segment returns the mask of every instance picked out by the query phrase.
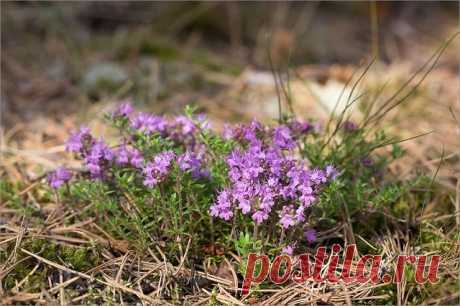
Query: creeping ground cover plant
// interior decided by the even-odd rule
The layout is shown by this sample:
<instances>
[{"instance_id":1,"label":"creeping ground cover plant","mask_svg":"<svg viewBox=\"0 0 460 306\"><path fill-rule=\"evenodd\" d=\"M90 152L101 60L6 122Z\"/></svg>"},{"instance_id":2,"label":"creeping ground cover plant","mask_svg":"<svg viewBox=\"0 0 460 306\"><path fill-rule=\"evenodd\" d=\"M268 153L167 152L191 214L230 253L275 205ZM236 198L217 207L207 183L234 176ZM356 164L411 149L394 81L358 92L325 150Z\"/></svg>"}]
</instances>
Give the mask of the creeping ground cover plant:
<instances>
[{"instance_id":1,"label":"creeping ground cover plant","mask_svg":"<svg viewBox=\"0 0 460 306\"><path fill-rule=\"evenodd\" d=\"M332 228L340 221L344 204L349 215L353 215L370 201L376 206L400 196L403 188L397 185L379 185L387 159L383 157L371 157L371 152L385 142L385 134L379 134L369 141L365 140L362 129L350 121L344 121L337 136L341 143L329 140L319 122L302 121L286 116L274 125L265 125L255 120L247 124L226 125L221 133L214 131L204 115L194 113L193 108L187 107L184 115L169 117L134 111L130 103L124 103L112 112L105 115L105 121L119 131L119 136L114 142L95 137L85 125L70 135L65 148L82 161L82 169L77 172L61 167L47 176L50 184L70 206L79 203L91 203L97 217L103 228L120 239L133 242L133 247L143 251L156 242L161 244L167 254L173 254L188 245L191 253L202 258L204 249L211 255L216 255L217 250L234 250L243 257L252 251L264 251L272 254L283 252L291 255L302 251L317 240L317 231ZM398 147L394 146L393 158L398 158Z\"/></svg>"},{"instance_id":2,"label":"creeping ground cover plant","mask_svg":"<svg viewBox=\"0 0 460 306\"><path fill-rule=\"evenodd\" d=\"M247 124L227 125L221 133L213 132L203 115L195 115L190 107L186 109L185 116L167 117L139 112L135 113L130 104L124 104L105 116L106 121L119 130L121 136L115 144L94 136L85 125L70 135L65 148L82 161L83 169L77 173L61 167L48 175L49 185L71 201L83 200L93 202L106 229L117 234L119 239L134 240L140 249L145 248L154 241L163 241L167 252L174 252L178 244L189 241L196 252L208 244L230 247L233 241L245 233L250 233L254 241L265 240L263 249L291 253L299 246L315 240L315 220L311 210L339 175L339 170L332 164L314 164L299 153L321 133L319 125L290 119L280 125L267 126L255 120Z\"/></svg>"}]
</instances>

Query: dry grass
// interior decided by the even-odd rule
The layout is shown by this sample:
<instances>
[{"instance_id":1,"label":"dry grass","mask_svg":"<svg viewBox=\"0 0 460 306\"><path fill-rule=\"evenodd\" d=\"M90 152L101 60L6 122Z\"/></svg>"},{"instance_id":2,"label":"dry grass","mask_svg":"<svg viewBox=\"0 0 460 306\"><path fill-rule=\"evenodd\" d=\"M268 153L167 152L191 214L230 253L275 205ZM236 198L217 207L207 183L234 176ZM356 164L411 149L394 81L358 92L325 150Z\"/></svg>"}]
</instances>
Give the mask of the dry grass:
<instances>
[{"instance_id":1,"label":"dry grass","mask_svg":"<svg viewBox=\"0 0 460 306\"><path fill-rule=\"evenodd\" d=\"M2 227L0 246L15 240L14 248L9 257L2 265L0 271L0 280L3 280L8 273L24 261L33 261L36 265L24 279L18 281L11 292L5 292L1 304L5 305L17 302L34 303L52 303L61 304L82 302L90 294L90 290L81 293L75 297L70 297L64 289L83 279L87 288L96 283L102 286L100 293L112 294L114 300L121 303L125 300L131 301L134 295L141 303L154 304L168 304L175 301L197 304L206 304L211 299L224 303L243 305L254 300L241 299L234 264L227 261L226 268L230 270L232 277L223 277L209 273L203 264L191 269L186 265L172 266L158 248L140 256L129 250L129 246L126 242L113 239L106 233L101 231L91 219L71 225L64 225L68 219L77 217L78 213L73 213L61 207L50 212L42 228L30 227L16 216L14 211L4 212L12 217L13 221ZM372 290L382 285L359 284L351 286L323 284L308 282L302 285L293 284L277 289L258 290L264 295L257 302L267 305L284 302L295 303L348 303L366 300L376 300L386 298L386 296L372 296ZM27 240L46 239L58 244L69 245L76 248L97 244L102 246L103 263L85 272L78 272L60 263L49 260L23 247ZM37 268L46 266L50 275L55 271L62 277L58 280L49 280L49 284L43 284L42 293L31 293L23 290L23 286L34 273L40 273ZM183 296L174 296L177 286L190 289L190 294ZM182 263L188 262L186 253L181 259ZM57 217L58 210L63 212ZM62 273L67 273L64 280Z\"/></svg>"},{"instance_id":2,"label":"dry grass","mask_svg":"<svg viewBox=\"0 0 460 306\"><path fill-rule=\"evenodd\" d=\"M84 210L76 212L58 204L55 208L47 211L44 216L44 223L40 226L32 226L15 211L2 208L2 215L9 218L9 222L1 226L0 243L1 248L14 242L14 247L6 260L0 267L0 283L17 266L27 261L34 267L23 279L16 280L16 285L8 292L3 292L0 304L5 305L17 303L58 304L62 305L83 303L92 297L123 304L138 301L143 304L174 304L181 303L197 305L218 302L225 304L240 305L259 303L263 305L290 304L309 304L324 303L333 304L378 303L389 299L388 293L381 293L378 289L389 285L383 284L343 284L317 283L310 281L303 284L288 284L277 288L253 290L254 294L247 298L242 298L240 292L241 279L238 279L235 265L242 260L234 255L217 269L205 263L192 265L185 250L178 265L171 264L157 245L153 244L146 254L138 254L130 248L129 242L116 240L97 226L92 219L80 221L79 216ZM83 272L70 268L67 263L48 260L38 252L33 252L26 247L28 241L33 241L38 239L43 239L56 244L76 248L99 247L102 258L101 263ZM449 239L456 230L452 228L452 232L444 233L444 243L451 243L450 248L444 253L439 275L440 279L448 279L450 284L460 281L459 275L454 272L459 270L460 243ZM399 254L416 253L423 251L424 246L410 245L410 240L401 233L389 232L386 236L381 238L384 258L393 259ZM396 292L398 305L406 304L408 296L415 290L423 290L423 286L409 284L405 278L401 284L393 285ZM43 273L44 269L48 275L59 275L59 278L48 277L48 282L41 285L41 292L28 292L27 288L28 280L36 273ZM428 304L448 303L459 296L455 294L429 300ZM346 226L342 225L329 235L345 235ZM26 187L27 192L32 192L40 186L36 184ZM75 284L79 284L78 294L75 293ZM440 231L428 224L433 231ZM329 267L326 263L324 271Z\"/></svg>"}]
</instances>

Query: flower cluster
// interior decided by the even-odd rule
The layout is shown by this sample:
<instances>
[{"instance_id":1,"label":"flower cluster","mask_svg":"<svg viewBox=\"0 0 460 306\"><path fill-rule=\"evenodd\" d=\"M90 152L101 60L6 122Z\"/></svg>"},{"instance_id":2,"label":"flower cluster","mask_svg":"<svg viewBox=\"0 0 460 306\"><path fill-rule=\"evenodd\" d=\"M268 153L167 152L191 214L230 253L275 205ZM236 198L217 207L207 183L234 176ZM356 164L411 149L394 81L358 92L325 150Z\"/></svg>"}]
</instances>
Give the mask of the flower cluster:
<instances>
[{"instance_id":1,"label":"flower cluster","mask_svg":"<svg viewBox=\"0 0 460 306\"><path fill-rule=\"evenodd\" d=\"M192 119L186 116L177 116L169 120L164 116L160 116L144 113L139 113L130 119L130 127L133 133L138 132L148 135L158 134L162 137L167 138L173 141L177 144L185 145L189 149L193 149L196 144L196 134L199 129L206 129L210 127L203 115L199 115Z\"/></svg>"},{"instance_id":2,"label":"flower cluster","mask_svg":"<svg viewBox=\"0 0 460 306\"><path fill-rule=\"evenodd\" d=\"M179 167L182 171L190 171L193 178L211 177L209 171L205 168L204 161L204 152L195 153L190 151L186 151L185 153L179 156L177 160Z\"/></svg>"},{"instance_id":3,"label":"flower cluster","mask_svg":"<svg viewBox=\"0 0 460 306\"><path fill-rule=\"evenodd\" d=\"M154 157L153 161L149 162L144 166L142 170L144 175L144 185L150 187L156 186L161 180L163 180L168 173L172 163L175 157L174 153L170 151L166 151L159 154Z\"/></svg>"},{"instance_id":4,"label":"flower cluster","mask_svg":"<svg viewBox=\"0 0 460 306\"><path fill-rule=\"evenodd\" d=\"M292 135L291 130L285 125L281 125L273 129L273 144L277 147L281 149L286 149L290 150L294 148L295 146L295 142Z\"/></svg>"},{"instance_id":5,"label":"flower cluster","mask_svg":"<svg viewBox=\"0 0 460 306\"><path fill-rule=\"evenodd\" d=\"M136 168L140 168L142 167L144 163L144 159L141 152L137 149L132 147L130 147L125 144L122 144L115 153L116 159L115 157L115 161L119 166L123 166L130 165Z\"/></svg>"},{"instance_id":6,"label":"flower cluster","mask_svg":"<svg viewBox=\"0 0 460 306\"><path fill-rule=\"evenodd\" d=\"M206 154L203 145L197 145L196 136L197 130L208 128L205 117L201 115L191 118L184 116L179 116L168 118L140 112L135 114L132 107L129 103L123 103L116 110L109 114L108 118L114 122L118 120L124 120L128 125L120 125L127 129L129 135L124 137L119 145L111 149L102 139L97 139L92 136L88 127L82 126L79 131L72 133L66 143L66 150L77 154L84 162L84 166L89 172L92 179L104 179L110 176L110 172L116 168L129 168L137 173L142 180L145 186L154 187L166 177L172 168L173 163L177 164L179 169L184 172L190 172L193 178L198 179L210 176L205 164ZM136 145L134 140L144 136L149 137L156 137L174 142L177 146L178 152L166 151L153 155L144 151Z\"/></svg>"},{"instance_id":7,"label":"flower cluster","mask_svg":"<svg viewBox=\"0 0 460 306\"><path fill-rule=\"evenodd\" d=\"M100 140L95 141L86 154L84 159L86 167L89 171L92 178L98 179L103 178L104 171L110 164L114 158L114 153L105 143L102 139L98 139Z\"/></svg>"},{"instance_id":8,"label":"flower cluster","mask_svg":"<svg viewBox=\"0 0 460 306\"><path fill-rule=\"evenodd\" d=\"M61 186L67 182L72 178L72 174L70 171L63 167L59 167L48 175L48 182L51 187L55 189L59 188Z\"/></svg>"},{"instance_id":9,"label":"flower cluster","mask_svg":"<svg viewBox=\"0 0 460 306\"><path fill-rule=\"evenodd\" d=\"M82 126L79 131L72 134L66 143L66 150L70 152L77 153L85 161L85 166L90 173L92 178L97 179L103 178L105 171L111 164L115 156L114 152L105 143L103 139L96 140L91 134L88 127Z\"/></svg>"},{"instance_id":10,"label":"flower cluster","mask_svg":"<svg viewBox=\"0 0 460 306\"><path fill-rule=\"evenodd\" d=\"M275 127L271 128L262 125L259 121L253 120L249 125L240 124L233 126L226 125L223 132L223 137L226 139L233 139L243 144L247 144L248 143L253 145L265 141L271 142L272 146L284 150L291 150L296 147L296 143L301 137L319 131L319 125L313 125L307 122L302 122L295 120L293 120L288 123L279 125Z\"/></svg>"},{"instance_id":11,"label":"flower cluster","mask_svg":"<svg viewBox=\"0 0 460 306\"><path fill-rule=\"evenodd\" d=\"M259 123L255 121L246 126L240 125L229 131L226 135L245 144L233 150L225 161L229 169L228 176L231 183L219 193L215 204L210 207L210 215L227 220L231 219L238 210L245 215L250 215L256 223L260 224L271 218L277 218L280 225L286 229L304 222L306 209L314 203L321 188L327 181L334 179L337 173L333 166L328 166L325 170L308 168L303 161L296 160L292 151L296 147L295 135L299 130L293 131L288 125L281 125L272 129L265 128ZM302 127L300 130L309 131L308 127Z\"/></svg>"},{"instance_id":12,"label":"flower cluster","mask_svg":"<svg viewBox=\"0 0 460 306\"><path fill-rule=\"evenodd\" d=\"M66 143L66 150L70 152L79 153L85 154L84 153L88 147L92 144L93 138L90 133L90 132L89 128L85 126L81 126L79 131L78 132L74 132L69 138Z\"/></svg>"},{"instance_id":13,"label":"flower cluster","mask_svg":"<svg viewBox=\"0 0 460 306\"><path fill-rule=\"evenodd\" d=\"M147 134L159 133L160 135L164 135L169 126L169 124L166 118L145 113L138 113L135 117L131 119L131 128L140 132Z\"/></svg>"},{"instance_id":14,"label":"flower cluster","mask_svg":"<svg viewBox=\"0 0 460 306\"><path fill-rule=\"evenodd\" d=\"M134 110L130 103L129 102L125 102L121 104L120 105L111 115L112 118L127 117L131 114Z\"/></svg>"}]
</instances>

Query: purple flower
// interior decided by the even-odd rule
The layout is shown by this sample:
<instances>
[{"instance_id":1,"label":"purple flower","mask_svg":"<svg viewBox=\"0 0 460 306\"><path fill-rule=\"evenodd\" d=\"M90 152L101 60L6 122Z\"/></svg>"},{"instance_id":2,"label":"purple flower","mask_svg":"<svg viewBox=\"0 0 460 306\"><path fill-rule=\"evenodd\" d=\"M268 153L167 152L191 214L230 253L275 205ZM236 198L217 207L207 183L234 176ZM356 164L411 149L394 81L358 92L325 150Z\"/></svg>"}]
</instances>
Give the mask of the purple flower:
<instances>
[{"instance_id":1,"label":"purple flower","mask_svg":"<svg viewBox=\"0 0 460 306\"><path fill-rule=\"evenodd\" d=\"M175 122L178 127L180 128L180 132L184 135L189 135L193 133L196 129L195 123L189 118L185 116L179 116L175 118Z\"/></svg>"},{"instance_id":2,"label":"purple flower","mask_svg":"<svg viewBox=\"0 0 460 306\"><path fill-rule=\"evenodd\" d=\"M261 224L261 223L269 218L269 215L267 211L263 210L258 210L260 211L256 211L252 216L252 218L257 224Z\"/></svg>"},{"instance_id":3,"label":"purple flower","mask_svg":"<svg viewBox=\"0 0 460 306\"><path fill-rule=\"evenodd\" d=\"M70 152L76 152L74 153L82 152L86 145L90 144L92 139L89 128L85 126L81 126L79 131L77 132L72 133L68 140L66 142L66 150Z\"/></svg>"},{"instance_id":4,"label":"purple flower","mask_svg":"<svg viewBox=\"0 0 460 306\"><path fill-rule=\"evenodd\" d=\"M325 170L326 172L326 176L331 179L334 180L338 175L338 173L336 169L332 165L328 165Z\"/></svg>"},{"instance_id":5,"label":"purple flower","mask_svg":"<svg viewBox=\"0 0 460 306\"><path fill-rule=\"evenodd\" d=\"M314 169L311 173L310 178L315 184L319 184L324 183L327 181L327 177L325 172L319 169Z\"/></svg>"},{"instance_id":6,"label":"purple flower","mask_svg":"<svg viewBox=\"0 0 460 306\"><path fill-rule=\"evenodd\" d=\"M238 206L241 210L243 214L248 214L251 210L251 201L246 198L245 198L240 195L236 195L236 197L239 201L239 206Z\"/></svg>"},{"instance_id":7,"label":"purple flower","mask_svg":"<svg viewBox=\"0 0 460 306\"><path fill-rule=\"evenodd\" d=\"M301 205L296 209L295 215L296 223L304 222L305 220L305 214L304 216L305 210L305 206Z\"/></svg>"},{"instance_id":8,"label":"purple flower","mask_svg":"<svg viewBox=\"0 0 460 306\"><path fill-rule=\"evenodd\" d=\"M158 154L154 157L153 161L149 162L143 167L144 181L144 185L150 187L154 187L165 178L169 171L169 169L175 156L175 154L171 151L167 151Z\"/></svg>"},{"instance_id":9,"label":"purple flower","mask_svg":"<svg viewBox=\"0 0 460 306\"><path fill-rule=\"evenodd\" d=\"M310 229L308 230L304 233L305 237L309 243L310 243L314 242L317 238L317 233L314 229Z\"/></svg>"},{"instance_id":10,"label":"purple flower","mask_svg":"<svg viewBox=\"0 0 460 306\"><path fill-rule=\"evenodd\" d=\"M48 182L51 187L55 189L59 188L61 186L67 182L72 178L72 173L67 169L63 167L59 167L48 175Z\"/></svg>"},{"instance_id":11,"label":"purple flower","mask_svg":"<svg viewBox=\"0 0 460 306\"><path fill-rule=\"evenodd\" d=\"M279 221L283 228L287 229L288 228L296 223L295 219L293 215L293 205L287 205L286 207L285 205L280 213L280 221Z\"/></svg>"},{"instance_id":12,"label":"purple flower","mask_svg":"<svg viewBox=\"0 0 460 306\"><path fill-rule=\"evenodd\" d=\"M129 163L129 153L127 147L124 145L117 150L117 151L115 155L116 156L115 160L118 165L125 165Z\"/></svg>"},{"instance_id":13,"label":"purple flower","mask_svg":"<svg viewBox=\"0 0 460 306\"><path fill-rule=\"evenodd\" d=\"M219 217L225 220L229 220L233 217L232 206L233 199L231 194L228 190L224 189L218 195L216 203L211 206L210 209L210 215L215 217Z\"/></svg>"},{"instance_id":14,"label":"purple flower","mask_svg":"<svg viewBox=\"0 0 460 306\"><path fill-rule=\"evenodd\" d=\"M294 148L295 146L295 142L292 137L290 129L286 126L285 125L281 125L273 129L273 144L281 149L285 149L289 150Z\"/></svg>"},{"instance_id":15,"label":"purple flower","mask_svg":"<svg viewBox=\"0 0 460 306\"><path fill-rule=\"evenodd\" d=\"M263 134L264 129L260 122L254 119L250 124L239 124L234 126L226 125L224 126L223 137L226 139L233 139L241 143L245 143L249 142L250 146L261 145L261 138L259 134Z\"/></svg>"},{"instance_id":16,"label":"purple flower","mask_svg":"<svg viewBox=\"0 0 460 306\"><path fill-rule=\"evenodd\" d=\"M102 139L99 140L94 142L94 143L85 156L84 160L86 165L86 167L89 171L93 179L101 179L104 174L104 170L108 167L110 162L114 159L114 154L112 150L108 147Z\"/></svg>"},{"instance_id":17,"label":"purple flower","mask_svg":"<svg viewBox=\"0 0 460 306\"><path fill-rule=\"evenodd\" d=\"M209 176L209 172L203 169L202 170L203 165L202 154L196 154L189 151L186 151L185 153L179 156L177 160L179 167L182 171L189 171L190 169L193 178L197 179L198 178Z\"/></svg>"},{"instance_id":18,"label":"purple flower","mask_svg":"<svg viewBox=\"0 0 460 306\"><path fill-rule=\"evenodd\" d=\"M166 119L161 116L155 116L150 114L144 113L140 113L131 120L131 127L136 130L138 130L146 134L150 134L157 133L164 134L170 126Z\"/></svg>"},{"instance_id":19,"label":"purple flower","mask_svg":"<svg viewBox=\"0 0 460 306\"><path fill-rule=\"evenodd\" d=\"M157 170L159 174L163 175L167 174L169 168L175 156L175 154L171 151L167 151L159 154L154 157L154 166L156 170Z\"/></svg>"},{"instance_id":20,"label":"purple flower","mask_svg":"<svg viewBox=\"0 0 460 306\"><path fill-rule=\"evenodd\" d=\"M313 195L309 193L304 193L300 195L299 200L302 204L304 207L302 208L309 207L316 199L317 198Z\"/></svg>"},{"instance_id":21,"label":"purple flower","mask_svg":"<svg viewBox=\"0 0 460 306\"><path fill-rule=\"evenodd\" d=\"M261 141L258 134L260 134L263 132L263 128L262 124L255 119L253 119L249 125L250 126L243 126L241 131L242 133L243 138L249 142L251 146L257 146L261 144Z\"/></svg>"},{"instance_id":22,"label":"purple flower","mask_svg":"<svg viewBox=\"0 0 460 306\"><path fill-rule=\"evenodd\" d=\"M125 103L120 104L118 108L112 113L112 117L127 117L133 112L133 108L129 102L125 102Z\"/></svg>"},{"instance_id":23,"label":"purple flower","mask_svg":"<svg viewBox=\"0 0 460 306\"><path fill-rule=\"evenodd\" d=\"M138 150L134 148L131 148L131 150L129 150L129 156L131 165L136 168L141 168L144 162L144 159L141 152Z\"/></svg>"},{"instance_id":24,"label":"purple flower","mask_svg":"<svg viewBox=\"0 0 460 306\"><path fill-rule=\"evenodd\" d=\"M146 175L144 181L143 180L144 185L151 188L157 185L160 181L160 180L152 175Z\"/></svg>"},{"instance_id":25,"label":"purple flower","mask_svg":"<svg viewBox=\"0 0 460 306\"><path fill-rule=\"evenodd\" d=\"M128 147L125 145L121 145L115 153L115 160L118 165L123 166L130 165L136 168L140 168L142 165L144 161L143 157L140 151L135 148Z\"/></svg>"}]
</instances>

